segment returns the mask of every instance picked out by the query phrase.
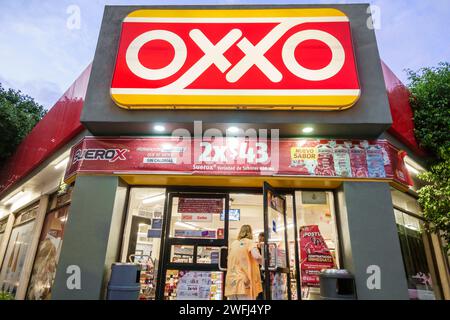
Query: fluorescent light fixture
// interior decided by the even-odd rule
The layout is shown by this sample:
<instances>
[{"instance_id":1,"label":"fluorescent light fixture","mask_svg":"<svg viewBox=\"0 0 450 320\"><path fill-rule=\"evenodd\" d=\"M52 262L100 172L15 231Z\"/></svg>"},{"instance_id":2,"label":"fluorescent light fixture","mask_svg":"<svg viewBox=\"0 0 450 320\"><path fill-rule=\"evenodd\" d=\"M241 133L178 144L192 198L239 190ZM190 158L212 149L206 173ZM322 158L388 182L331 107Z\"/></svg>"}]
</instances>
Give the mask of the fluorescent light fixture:
<instances>
[{"instance_id":1,"label":"fluorescent light fixture","mask_svg":"<svg viewBox=\"0 0 450 320\"><path fill-rule=\"evenodd\" d=\"M165 193L161 194L145 198L142 201L143 204L148 204L160 201L165 199Z\"/></svg>"},{"instance_id":2,"label":"fluorescent light fixture","mask_svg":"<svg viewBox=\"0 0 450 320\"><path fill-rule=\"evenodd\" d=\"M69 157L67 157L65 158L56 164L54 167L56 170L66 166L69 161Z\"/></svg>"},{"instance_id":3,"label":"fluorescent light fixture","mask_svg":"<svg viewBox=\"0 0 450 320\"><path fill-rule=\"evenodd\" d=\"M239 128L235 126L232 126L228 128L227 131L229 131L231 133L237 133L239 132Z\"/></svg>"},{"instance_id":4,"label":"fluorescent light fixture","mask_svg":"<svg viewBox=\"0 0 450 320\"><path fill-rule=\"evenodd\" d=\"M302 130L303 133L312 133L314 130L314 128L312 127L304 127Z\"/></svg>"},{"instance_id":5,"label":"fluorescent light fixture","mask_svg":"<svg viewBox=\"0 0 450 320\"><path fill-rule=\"evenodd\" d=\"M156 132L163 132L165 131L165 127L162 125L156 125L153 127Z\"/></svg>"},{"instance_id":6,"label":"fluorescent light fixture","mask_svg":"<svg viewBox=\"0 0 450 320\"><path fill-rule=\"evenodd\" d=\"M411 173L415 175L419 174L419 171L415 168L407 163L405 163L407 170Z\"/></svg>"}]
</instances>

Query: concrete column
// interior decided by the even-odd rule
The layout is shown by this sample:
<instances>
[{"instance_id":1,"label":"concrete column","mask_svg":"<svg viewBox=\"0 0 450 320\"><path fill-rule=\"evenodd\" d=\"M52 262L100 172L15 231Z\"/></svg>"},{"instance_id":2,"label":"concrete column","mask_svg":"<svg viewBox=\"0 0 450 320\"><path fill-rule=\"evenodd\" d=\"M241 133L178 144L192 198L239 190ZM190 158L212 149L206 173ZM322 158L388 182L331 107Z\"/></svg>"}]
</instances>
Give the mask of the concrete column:
<instances>
[{"instance_id":1,"label":"concrete column","mask_svg":"<svg viewBox=\"0 0 450 320\"><path fill-rule=\"evenodd\" d=\"M124 216L127 191L127 186L118 177L110 176L79 176L76 181L66 227L59 261L52 291L52 299L56 300L67 299L103 299L105 295L105 286L112 263L118 261ZM78 274L80 270L80 288L76 287Z\"/></svg>"},{"instance_id":2,"label":"concrete column","mask_svg":"<svg viewBox=\"0 0 450 320\"><path fill-rule=\"evenodd\" d=\"M345 268L352 272L355 276L358 299L408 299L408 292L407 283L397 231L389 185L383 182L344 182L338 191L338 214L341 250ZM378 278L380 280L378 288L377 282ZM380 272L377 274L378 267Z\"/></svg>"}]
</instances>

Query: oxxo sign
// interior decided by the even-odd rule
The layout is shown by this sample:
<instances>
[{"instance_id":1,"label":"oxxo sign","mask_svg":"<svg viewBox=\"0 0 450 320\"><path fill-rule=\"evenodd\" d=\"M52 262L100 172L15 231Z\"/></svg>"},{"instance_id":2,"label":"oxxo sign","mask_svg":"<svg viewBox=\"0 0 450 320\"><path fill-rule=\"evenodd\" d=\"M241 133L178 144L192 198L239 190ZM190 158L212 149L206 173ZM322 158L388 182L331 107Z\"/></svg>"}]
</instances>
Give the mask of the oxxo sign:
<instances>
[{"instance_id":1,"label":"oxxo sign","mask_svg":"<svg viewBox=\"0 0 450 320\"><path fill-rule=\"evenodd\" d=\"M140 10L132 12L124 19L111 89L111 96L118 105L127 108L233 108L268 109L278 108L291 109L343 109L351 107L358 99L360 92L348 18L341 11L334 9L267 9L263 10Z\"/></svg>"}]
</instances>

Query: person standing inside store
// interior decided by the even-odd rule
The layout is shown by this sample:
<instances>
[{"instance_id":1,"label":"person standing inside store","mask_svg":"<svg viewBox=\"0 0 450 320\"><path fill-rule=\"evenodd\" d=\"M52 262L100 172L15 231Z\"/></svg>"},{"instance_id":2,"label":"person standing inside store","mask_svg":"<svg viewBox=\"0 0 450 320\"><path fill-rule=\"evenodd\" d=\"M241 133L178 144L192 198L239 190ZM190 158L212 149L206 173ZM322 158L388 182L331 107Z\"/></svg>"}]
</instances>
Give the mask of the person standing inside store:
<instances>
[{"instance_id":1,"label":"person standing inside store","mask_svg":"<svg viewBox=\"0 0 450 320\"><path fill-rule=\"evenodd\" d=\"M256 299L257 300L264 300L264 284L265 274L263 268L262 270L263 262L263 258L261 258L260 264L259 265L261 282L263 289L263 291L259 293ZM265 236L264 232L260 232L258 236L258 240L257 247L259 252L261 256L262 257L263 257L263 253L262 249L264 245L265 237Z\"/></svg>"},{"instance_id":2,"label":"person standing inside store","mask_svg":"<svg viewBox=\"0 0 450 320\"><path fill-rule=\"evenodd\" d=\"M225 295L229 300L255 300L262 291L260 272L260 268L259 266L262 262L262 257L256 244L253 239L252 229L250 225L242 225L237 240L232 242L228 255L228 268L226 276Z\"/></svg>"}]
</instances>

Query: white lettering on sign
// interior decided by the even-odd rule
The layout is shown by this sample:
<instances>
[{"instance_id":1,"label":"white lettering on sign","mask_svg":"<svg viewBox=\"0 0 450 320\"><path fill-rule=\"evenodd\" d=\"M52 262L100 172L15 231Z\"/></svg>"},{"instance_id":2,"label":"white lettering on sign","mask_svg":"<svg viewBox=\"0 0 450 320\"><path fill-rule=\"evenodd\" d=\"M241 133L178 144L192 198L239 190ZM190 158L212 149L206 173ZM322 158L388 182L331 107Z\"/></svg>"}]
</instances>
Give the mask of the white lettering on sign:
<instances>
[{"instance_id":1,"label":"white lettering on sign","mask_svg":"<svg viewBox=\"0 0 450 320\"><path fill-rule=\"evenodd\" d=\"M233 161L244 162L249 164L260 163L264 163L269 161L268 147L266 142L259 142L253 147L244 142L237 145L214 145L209 142L201 142L199 147L204 148L199 157L197 162L203 162L226 163L232 158Z\"/></svg>"},{"instance_id":2,"label":"white lettering on sign","mask_svg":"<svg viewBox=\"0 0 450 320\"><path fill-rule=\"evenodd\" d=\"M327 32L316 30L305 30L294 34L284 44L282 51L283 60L287 68L294 74L300 78L312 81L318 81L331 78L339 72L343 66L345 61L345 52L340 42L333 36ZM307 40L312 40L312 39L321 41L327 45L331 50L332 54L332 58L328 65L320 69L316 70L308 69L300 65L295 58L295 48L301 43Z\"/></svg>"},{"instance_id":3,"label":"white lettering on sign","mask_svg":"<svg viewBox=\"0 0 450 320\"><path fill-rule=\"evenodd\" d=\"M126 60L128 66L133 73L144 79L151 80L158 80L166 78L176 73L185 63L187 55L187 51L185 43L179 36L172 32L164 30L153 30L142 34L131 42L126 53ZM168 42L175 50L175 55L172 61L166 66L159 69L151 69L142 65L138 58L139 52L143 45L154 40L162 40Z\"/></svg>"}]
</instances>

